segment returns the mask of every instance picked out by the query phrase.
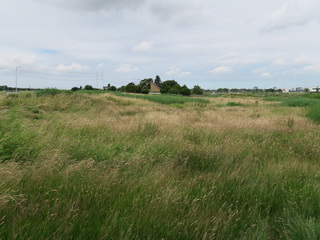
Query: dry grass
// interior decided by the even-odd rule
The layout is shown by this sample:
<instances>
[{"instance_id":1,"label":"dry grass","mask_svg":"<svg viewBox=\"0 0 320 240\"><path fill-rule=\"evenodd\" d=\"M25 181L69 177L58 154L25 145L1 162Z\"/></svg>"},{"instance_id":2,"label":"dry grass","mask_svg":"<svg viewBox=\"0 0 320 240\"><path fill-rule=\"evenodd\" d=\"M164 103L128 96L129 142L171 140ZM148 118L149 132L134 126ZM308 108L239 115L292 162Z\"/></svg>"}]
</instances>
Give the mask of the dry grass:
<instances>
[{"instance_id":1,"label":"dry grass","mask_svg":"<svg viewBox=\"0 0 320 240\"><path fill-rule=\"evenodd\" d=\"M112 94L86 95L59 95L51 96L20 96L16 98L0 97L0 116L2 120L0 146L0 153L3 161L0 165L0 239L207 239L302 239L307 236L316 239L320 233L318 217L320 213L318 201L320 194L318 187L320 164L319 127L304 116L305 109L272 104L256 98L215 98L205 105L187 103L183 106L163 105L140 99L117 96ZM240 103L244 105L228 107L227 102Z\"/></svg>"}]
</instances>

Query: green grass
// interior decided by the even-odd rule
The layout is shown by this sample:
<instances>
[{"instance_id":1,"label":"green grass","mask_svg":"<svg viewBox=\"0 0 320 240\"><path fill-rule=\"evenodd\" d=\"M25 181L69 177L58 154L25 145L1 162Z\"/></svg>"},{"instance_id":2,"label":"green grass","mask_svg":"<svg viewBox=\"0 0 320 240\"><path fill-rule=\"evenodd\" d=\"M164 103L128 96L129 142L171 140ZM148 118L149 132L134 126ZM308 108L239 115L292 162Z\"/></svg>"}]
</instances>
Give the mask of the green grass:
<instances>
[{"instance_id":1,"label":"green grass","mask_svg":"<svg viewBox=\"0 0 320 240\"><path fill-rule=\"evenodd\" d=\"M125 95L103 94L63 94L21 95L14 97L0 96L0 239L184 239L318 239L320 235L319 149L320 137L319 126L302 117L303 109L278 104L246 104L244 108L235 108L231 111L226 104L216 109L216 102L196 102L185 108L177 108L188 102L175 102L179 99L198 99L166 95L160 98L173 97L169 105L149 106ZM311 105L308 109L318 117L319 105ZM290 115L277 114L275 108L282 112L288 111ZM253 113L260 117L250 117ZM201 108L196 104L204 104ZM142 96L152 98L157 96Z\"/></svg>"},{"instance_id":2,"label":"green grass","mask_svg":"<svg viewBox=\"0 0 320 240\"><path fill-rule=\"evenodd\" d=\"M225 105L231 107L241 106L245 106L246 105L236 102L229 102Z\"/></svg>"},{"instance_id":3,"label":"green grass","mask_svg":"<svg viewBox=\"0 0 320 240\"><path fill-rule=\"evenodd\" d=\"M307 116L312 120L318 124L320 124L320 103L313 105L308 109Z\"/></svg>"},{"instance_id":4,"label":"green grass","mask_svg":"<svg viewBox=\"0 0 320 240\"><path fill-rule=\"evenodd\" d=\"M182 96L165 94L157 95L152 95L132 94L126 94L122 93L117 95L130 98L135 98L142 99L158 103L163 104L183 104L192 102L197 103L209 103L210 101L206 99L202 98L192 97L186 97Z\"/></svg>"}]
</instances>

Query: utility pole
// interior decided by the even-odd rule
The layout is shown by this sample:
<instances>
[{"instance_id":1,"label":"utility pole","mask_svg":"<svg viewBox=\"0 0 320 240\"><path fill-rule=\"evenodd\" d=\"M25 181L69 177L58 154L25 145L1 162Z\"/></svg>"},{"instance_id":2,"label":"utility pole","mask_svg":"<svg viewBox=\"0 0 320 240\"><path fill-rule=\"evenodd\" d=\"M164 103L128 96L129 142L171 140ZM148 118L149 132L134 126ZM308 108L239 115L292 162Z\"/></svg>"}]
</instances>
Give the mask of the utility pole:
<instances>
[{"instance_id":1,"label":"utility pole","mask_svg":"<svg viewBox=\"0 0 320 240\"><path fill-rule=\"evenodd\" d=\"M17 84L18 72L18 68L22 66L17 66L16 69L16 94L17 92Z\"/></svg>"},{"instance_id":2,"label":"utility pole","mask_svg":"<svg viewBox=\"0 0 320 240\"><path fill-rule=\"evenodd\" d=\"M104 84L104 71L102 69L102 77L101 75L102 79L102 88Z\"/></svg>"}]
</instances>

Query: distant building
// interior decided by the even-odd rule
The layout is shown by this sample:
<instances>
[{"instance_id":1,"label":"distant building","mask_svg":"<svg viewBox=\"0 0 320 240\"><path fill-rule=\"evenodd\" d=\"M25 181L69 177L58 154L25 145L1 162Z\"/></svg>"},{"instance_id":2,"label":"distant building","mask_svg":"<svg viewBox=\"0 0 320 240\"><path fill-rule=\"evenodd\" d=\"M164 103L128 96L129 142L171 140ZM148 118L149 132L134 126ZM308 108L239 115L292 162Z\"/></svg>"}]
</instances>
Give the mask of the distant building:
<instances>
[{"instance_id":1,"label":"distant building","mask_svg":"<svg viewBox=\"0 0 320 240\"><path fill-rule=\"evenodd\" d=\"M160 87L153 82L149 82L143 89L149 89L149 94L158 94L162 93L160 91Z\"/></svg>"},{"instance_id":2,"label":"distant building","mask_svg":"<svg viewBox=\"0 0 320 240\"><path fill-rule=\"evenodd\" d=\"M291 91L290 90L286 88L283 88L282 91L283 93L287 93Z\"/></svg>"},{"instance_id":3,"label":"distant building","mask_svg":"<svg viewBox=\"0 0 320 240\"><path fill-rule=\"evenodd\" d=\"M305 89L301 87L297 87L296 90L296 92L303 92L304 90Z\"/></svg>"},{"instance_id":4,"label":"distant building","mask_svg":"<svg viewBox=\"0 0 320 240\"><path fill-rule=\"evenodd\" d=\"M313 93L317 93L320 92L320 88L318 85L317 87L313 87L309 88L309 92Z\"/></svg>"}]
</instances>

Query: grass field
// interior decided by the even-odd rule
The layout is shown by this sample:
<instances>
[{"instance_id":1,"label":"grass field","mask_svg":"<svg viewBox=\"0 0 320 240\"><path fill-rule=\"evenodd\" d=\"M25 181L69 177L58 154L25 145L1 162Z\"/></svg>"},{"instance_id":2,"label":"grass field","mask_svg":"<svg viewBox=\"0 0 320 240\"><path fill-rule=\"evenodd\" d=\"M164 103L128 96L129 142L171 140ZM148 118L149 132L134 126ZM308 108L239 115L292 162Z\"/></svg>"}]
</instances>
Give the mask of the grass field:
<instances>
[{"instance_id":1,"label":"grass field","mask_svg":"<svg viewBox=\"0 0 320 240\"><path fill-rule=\"evenodd\" d=\"M276 96L268 97L256 95L249 96L225 95L218 97L196 97L125 95L109 93L97 94L47 91L39 93L24 93L17 95L0 95L0 239L171 239L320 239L320 125L320 99L314 95L307 95L290 97Z\"/></svg>"}]
</instances>

